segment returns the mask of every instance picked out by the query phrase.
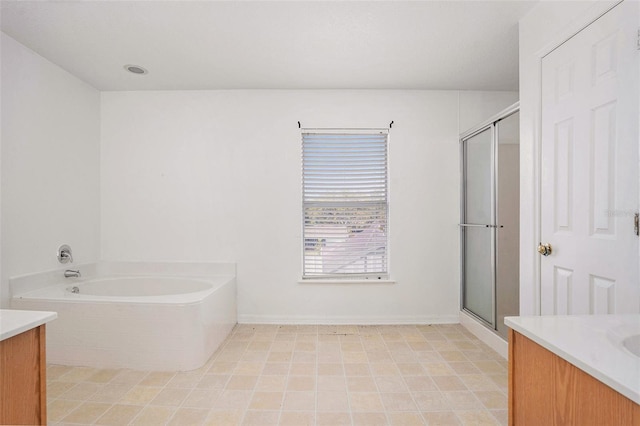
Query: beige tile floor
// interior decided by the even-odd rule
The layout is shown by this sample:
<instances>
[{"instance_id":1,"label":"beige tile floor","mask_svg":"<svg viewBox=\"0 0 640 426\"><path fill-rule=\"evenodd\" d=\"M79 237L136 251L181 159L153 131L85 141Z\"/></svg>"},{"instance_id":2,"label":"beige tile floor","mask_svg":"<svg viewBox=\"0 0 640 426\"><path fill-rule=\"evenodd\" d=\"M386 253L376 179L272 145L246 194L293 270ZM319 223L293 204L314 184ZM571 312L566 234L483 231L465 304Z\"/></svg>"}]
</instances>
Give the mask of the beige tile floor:
<instances>
[{"instance_id":1,"label":"beige tile floor","mask_svg":"<svg viewBox=\"0 0 640 426\"><path fill-rule=\"evenodd\" d=\"M507 425L507 362L459 325L345 326L238 325L219 349L201 369L187 372L167 372L99 369L48 365L48 418L50 424L159 425L424 425Z\"/></svg>"}]
</instances>

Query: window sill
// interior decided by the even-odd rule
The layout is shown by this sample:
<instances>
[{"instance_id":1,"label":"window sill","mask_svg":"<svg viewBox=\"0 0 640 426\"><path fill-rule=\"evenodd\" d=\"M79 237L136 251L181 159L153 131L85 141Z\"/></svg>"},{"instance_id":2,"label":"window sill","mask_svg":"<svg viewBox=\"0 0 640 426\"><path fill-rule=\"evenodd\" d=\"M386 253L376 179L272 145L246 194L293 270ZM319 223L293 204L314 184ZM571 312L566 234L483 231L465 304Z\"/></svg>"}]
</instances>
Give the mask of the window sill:
<instances>
[{"instance_id":1,"label":"window sill","mask_svg":"<svg viewBox=\"0 0 640 426\"><path fill-rule=\"evenodd\" d=\"M342 285L343 284L347 285L356 284L375 284L392 285L396 284L396 280L384 279L344 279L338 278L334 279L330 279L299 279L297 284L338 284Z\"/></svg>"}]
</instances>

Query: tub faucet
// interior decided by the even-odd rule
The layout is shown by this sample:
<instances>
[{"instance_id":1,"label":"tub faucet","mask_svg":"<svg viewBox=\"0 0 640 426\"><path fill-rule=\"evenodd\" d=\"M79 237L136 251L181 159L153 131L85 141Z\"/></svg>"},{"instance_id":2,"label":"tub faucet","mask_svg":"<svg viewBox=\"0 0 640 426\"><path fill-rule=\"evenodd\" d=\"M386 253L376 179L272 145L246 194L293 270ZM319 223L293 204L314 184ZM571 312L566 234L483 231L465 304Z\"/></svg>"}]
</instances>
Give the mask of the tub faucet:
<instances>
[{"instance_id":1,"label":"tub faucet","mask_svg":"<svg viewBox=\"0 0 640 426\"><path fill-rule=\"evenodd\" d=\"M81 275L80 271L78 270L65 270L64 274L65 278L76 277L74 278L79 278Z\"/></svg>"}]
</instances>

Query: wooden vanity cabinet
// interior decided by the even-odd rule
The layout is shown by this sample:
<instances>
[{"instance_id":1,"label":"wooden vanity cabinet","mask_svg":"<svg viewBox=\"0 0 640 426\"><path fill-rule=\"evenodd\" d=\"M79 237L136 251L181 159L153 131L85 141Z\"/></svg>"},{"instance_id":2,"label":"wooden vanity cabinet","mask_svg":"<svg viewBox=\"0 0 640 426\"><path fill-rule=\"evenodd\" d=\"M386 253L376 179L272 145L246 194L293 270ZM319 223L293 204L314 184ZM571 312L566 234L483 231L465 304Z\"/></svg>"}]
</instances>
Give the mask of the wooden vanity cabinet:
<instances>
[{"instance_id":1,"label":"wooden vanity cabinet","mask_svg":"<svg viewBox=\"0 0 640 426\"><path fill-rule=\"evenodd\" d=\"M0 425L16 425L20 424L39 425L46 425L46 383L45 324L39 326L23 332L0 342Z\"/></svg>"},{"instance_id":2,"label":"wooden vanity cabinet","mask_svg":"<svg viewBox=\"0 0 640 426\"><path fill-rule=\"evenodd\" d=\"M528 425L537 426L567 425L622 426L627 425L640 426L640 406L603 383L558 356L517 332L509 330L509 425L514 426Z\"/></svg>"}]
</instances>

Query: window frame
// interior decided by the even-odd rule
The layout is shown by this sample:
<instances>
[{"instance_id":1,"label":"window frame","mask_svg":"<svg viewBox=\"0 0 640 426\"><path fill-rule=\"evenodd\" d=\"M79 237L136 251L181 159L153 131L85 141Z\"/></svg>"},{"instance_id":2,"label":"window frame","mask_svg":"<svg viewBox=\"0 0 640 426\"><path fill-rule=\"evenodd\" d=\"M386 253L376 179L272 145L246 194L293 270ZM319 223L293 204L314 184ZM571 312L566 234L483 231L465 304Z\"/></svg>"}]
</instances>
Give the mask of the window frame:
<instances>
[{"instance_id":1,"label":"window frame","mask_svg":"<svg viewBox=\"0 0 640 426\"><path fill-rule=\"evenodd\" d=\"M300 283L341 282L363 282L394 283L390 278L390 255L389 251L390 239L390 175L389 171L390 133L390 128L300 128L301 156L301 234L301 245L302 253L301 269L302 273ZM323 204L316 202L308 202L305 198L306 185L305 180L305 134L332 135L384 135L384 202L384 250L382 263L384 266L384 270L371 273L315 273L309 274L306 269L307 252L308 238L306 233L307 207L311 204ZM324 204L331 205L331 201Z\"/></svg>"}]
</instances>

